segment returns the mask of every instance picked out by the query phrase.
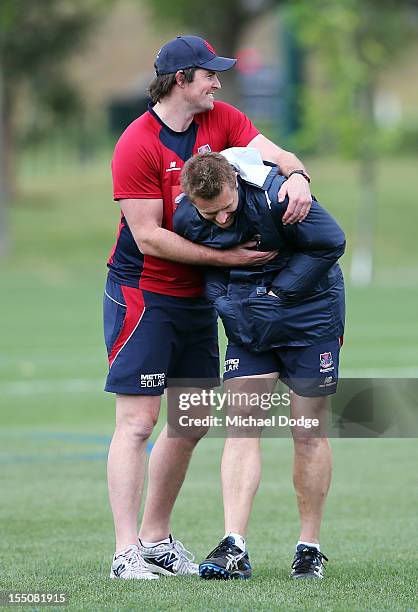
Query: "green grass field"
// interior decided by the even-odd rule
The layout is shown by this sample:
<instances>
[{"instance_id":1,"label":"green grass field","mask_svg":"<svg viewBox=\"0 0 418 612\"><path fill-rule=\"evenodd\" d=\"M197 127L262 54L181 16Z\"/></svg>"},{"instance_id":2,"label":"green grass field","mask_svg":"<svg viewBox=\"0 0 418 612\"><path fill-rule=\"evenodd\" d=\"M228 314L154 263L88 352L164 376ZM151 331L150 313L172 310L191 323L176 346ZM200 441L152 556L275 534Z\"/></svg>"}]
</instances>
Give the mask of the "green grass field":
<instances>
[{"instance_id":1,"label":"green grass field","mask_svg":"<svg viewBox=\"0 0 418 612\"><path fill-rule=\"evenodd\" d=\"M14 237L14 251L1 262L0 423L1 551L0 592L65 591L70 596L69 610L263 610L416 611L417 453L416 439L333 440L335 470L324 522L322 548L330 560L325 582L298 584L287 579L298 528L296 506L291 481L292 446L289 439L265 439L263 445L264 467L262 484L254 506L248 540L255 574L249 583L204 582L193 578L161 579L155 584L109 582L107 577L113 550L113 527L106 494L105 455L113 427L113 398L101 391L107 362L102 344L101 305L106 256L111 247L118 217L116 207L112 207L110 178L104 161L82 171L73 167L47 177L24 171L22 197L11 215ZM380 170L381 205L376 230L376 282L368 289L347 288L348 324L342 360L343 372L348 376L362 372L383 376L418 376L418 285L417 280L418 244L415 237L418 218L417 197L411 186L416 161L403 160L395 167L383 164ZM174 513L173 532L200 560L223 535L219 469L222 440L206 439L199 445ZM348 269L358 198L355 188L355 167L329 160L308 165L315 178L315 192L338 217L349 235L349 248L343 265ZM398 202L393 201L391 170L397 176Z\"/></svg>"}]
</instances>

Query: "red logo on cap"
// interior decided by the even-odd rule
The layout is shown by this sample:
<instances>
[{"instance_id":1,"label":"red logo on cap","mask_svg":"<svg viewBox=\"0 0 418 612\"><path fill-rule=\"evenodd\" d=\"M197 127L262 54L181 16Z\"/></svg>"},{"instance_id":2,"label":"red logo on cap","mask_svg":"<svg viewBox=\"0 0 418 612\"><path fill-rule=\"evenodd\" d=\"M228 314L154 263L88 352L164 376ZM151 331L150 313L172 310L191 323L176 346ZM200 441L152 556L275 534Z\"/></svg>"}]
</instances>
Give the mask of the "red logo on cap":
<instances>
[{"instance_id":1,"label":"red logo on cap","mask_svg":"<svg viewBox=\"0 0 418 612\"><path fill-rule=\"evenodd\" d=\"M212 46L208 41L204 40L204 43L206 47L207 47L209 51L215 55L216 55L216 52Z\"/></svg>"}]
</instances>

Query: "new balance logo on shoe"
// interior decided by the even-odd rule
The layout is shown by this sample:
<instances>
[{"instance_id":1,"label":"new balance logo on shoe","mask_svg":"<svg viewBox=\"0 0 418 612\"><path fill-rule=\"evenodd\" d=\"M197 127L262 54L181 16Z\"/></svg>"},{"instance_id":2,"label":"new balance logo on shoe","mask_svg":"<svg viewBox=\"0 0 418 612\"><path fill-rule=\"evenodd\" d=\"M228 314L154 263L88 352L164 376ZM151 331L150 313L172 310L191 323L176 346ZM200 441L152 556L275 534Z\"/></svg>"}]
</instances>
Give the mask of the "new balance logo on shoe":
<instances>
[{"instance_id":1,"label":"new balance logo on shoe","mask_svg":"<svg viewBox=\"0 0 418 612\"><path fill-rule=\"evenodd\" d=\"M159 563L162 567L164 567L169 570L172 570L174 564L177 559L177 555L172 552L165 552L165 553L161 555L154 558L153 562L155 563L155 562Z\"/></svg>"}]
</instances>

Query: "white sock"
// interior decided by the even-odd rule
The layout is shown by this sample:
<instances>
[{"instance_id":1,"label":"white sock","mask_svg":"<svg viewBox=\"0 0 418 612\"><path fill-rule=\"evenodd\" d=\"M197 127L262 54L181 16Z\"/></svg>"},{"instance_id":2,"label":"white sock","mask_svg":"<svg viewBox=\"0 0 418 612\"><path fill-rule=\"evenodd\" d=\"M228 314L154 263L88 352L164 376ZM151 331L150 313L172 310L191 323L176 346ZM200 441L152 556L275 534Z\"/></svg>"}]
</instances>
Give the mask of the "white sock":
<instances>
[{"instance_id":1,"label":"white sock","mask_svg":"<svg viewBox=\"0 0 418 612\"><path fill-rule=\"evenodd\" d=\"M299 540L296 545L296 550L299 545L302 545L316 548L320 553L320 545L319 543L315 543L303 541Z\"/></svg>"},{"instance_id":2,"label":"white sock","mask_svg":"<svg viewBox=\"0 0 418 612\"><path fill-rule=\"evenodd\" d=\"M224 538L231 537L235 538L234 539L235 545L239 548L244 552L246 551L246 543L245 538L244 538L239 534L233 532L229 532L225 534Z\"/></svg>"},{"instance_id":3,"label":"white sock","mask_svg":"<svg viewBox=\"0 0 418 612\"><path fill-rule=\"evenodd\" d=\"M142 546L148 548L157 546L161 544L167 544L171 543L172 540L169 535L168 537L162 540L155 542L148 542L143 540L139 540Z\"/></svg>"}]
</instances>

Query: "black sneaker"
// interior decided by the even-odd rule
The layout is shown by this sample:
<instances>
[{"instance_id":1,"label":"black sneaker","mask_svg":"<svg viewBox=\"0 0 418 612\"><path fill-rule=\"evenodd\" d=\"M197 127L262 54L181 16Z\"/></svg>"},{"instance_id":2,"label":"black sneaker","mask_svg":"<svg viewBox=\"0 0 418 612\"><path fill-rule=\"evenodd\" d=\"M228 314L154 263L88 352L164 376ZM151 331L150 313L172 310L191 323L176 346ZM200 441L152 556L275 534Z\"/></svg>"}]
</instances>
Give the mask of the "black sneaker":
<instances>
[{"instance_id":1,"label":"black sneaker","mask_svg":"<svg viewBox=\"0 0 418 612\"><path fill-rule=\"evenodd\" d=\"M202 579L221 579L225 580L232 579L251 579L252 571L247 551L243 551L235 545L234 537L229 536L221 541L218 545L199 566L199 574Z\"/></svg>"},{"instance_id":2,"label":"black sneaker","mask_svg":"<svg viewBox=\"0 0 418 612\"><path fill-rule=\"evenodd\" d=\"M324 561L328 561L328 558L314 547L305 546L304 544L299 544L297 548L292 566L290 577L296 579L304 578L313 579L323 579Z\"/></svg>"}]
</instances>

